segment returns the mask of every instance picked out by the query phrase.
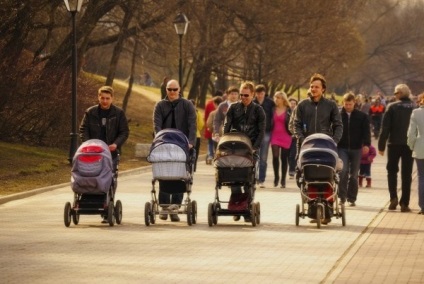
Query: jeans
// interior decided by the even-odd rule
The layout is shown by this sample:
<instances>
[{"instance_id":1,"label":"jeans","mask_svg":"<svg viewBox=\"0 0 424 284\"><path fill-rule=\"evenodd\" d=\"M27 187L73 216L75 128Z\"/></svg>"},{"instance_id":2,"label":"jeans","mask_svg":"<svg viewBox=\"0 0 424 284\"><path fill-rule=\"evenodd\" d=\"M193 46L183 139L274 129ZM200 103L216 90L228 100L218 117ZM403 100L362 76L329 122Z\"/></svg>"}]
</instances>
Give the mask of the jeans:
<instances>
[{"instance_id":1,"label":"jeans","mask_svg":"<svg viewBox=\"0 0 424 284\"><path fill-rule=\"evenodd\" d=\"M390 195L390 199L397 198L397 174L399 170L399 161L401 158L401 171L402 195L399 204L405 206L409 206L410 197L410 193L412 178L412 173L413 163L412 152L407 145L388 145L387 150L387 154L388 156L386 170L387 168L388 186Z\"/></svg>"},{"instance_id":2,"label":"jeans","mask_svg":"<svg viewBox=\"0 0 424 284\"><path fill-rule=\"evenodd\" d=\"M265 132L260 148L259 153L259 178L258 182L261 183L265 182L267 167L267 163L268 155L270 140L271 136L269 132Z\"/></svg>"},{"instance_id":3,"label":"jeans","mask_svg":"<svg viewBox=\"0 0 424 284\"><path fill-rule=\"evenodd\" d=\"M418 185L418 204L422 212L423 210L424 212L424 159L415 159L417 167Z\"/></svg>"},{"instance_id":4,"label":"jeans","mask_svg":"<svg viewBox=\"0 0 424 284\"><path fill-rule=\"evenodd\" d=\"M339 196L342 201L355 202L357 198L358 190L358 174L362 152L362 149L351 149L339 148L338 151L339 157L343 162L343 168L340 174L339 191Z\"/></svg>"},{"instance_id":5,"label":"jeans","mask_svg":"<svg viewBox=\"0 0 424 284\"><path fill-rule=\"evenodd\" d=\"M208 158L214 158L215 149L214 140L212 138L208 138Z\"/></svg>"},{"instance_id":6,"label":"jeans","mask_svg":"<svg viewBox=\"0 0 424 284\"><path fill-rule=\"evenodd\" d=\"M371 164L360 164L359 176L361 176L367 178L371 178Z\"/></svg>"}]
</instances>

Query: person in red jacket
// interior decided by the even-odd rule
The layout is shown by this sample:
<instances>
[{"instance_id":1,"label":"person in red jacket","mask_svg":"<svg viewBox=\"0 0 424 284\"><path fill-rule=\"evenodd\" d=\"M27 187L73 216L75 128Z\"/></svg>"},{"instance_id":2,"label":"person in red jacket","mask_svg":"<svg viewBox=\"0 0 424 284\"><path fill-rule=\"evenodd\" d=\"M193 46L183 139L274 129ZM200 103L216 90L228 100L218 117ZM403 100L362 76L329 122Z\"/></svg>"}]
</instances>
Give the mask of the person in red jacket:
<instances>
[{"instance_id":1,"label":"person in red jacket","mask_svg":"<svg viewBox=\"0 0 424 284\"><path fill-rule=\"evenodd\" d=\"M381 102L380 98L376 98L374 102L371 106L369 112L370 117L371 119L371 123L373 127L373 133L375 138L378 139L380 131L381 124L383 115L385 111L385 107Z\"/></svg>"},{"instance_id":2,"label":"person in red jacket","mask_svg":"<svg viewBox=\"0 0 424 284\"><path fill-rule=\"evenodd\" d=\"M214 143L212 133L207 129L206 128L204 132L204 136L208 141L208 151L206 159L206 164L211 164L212 160L214 156ZM212 98L212 99L208 101L205 107L204 116L204 122L206 125L210 113L216 109L216 104L215 106L214 98ZM217 91L216 91L213 97L222 96L223 92L219 90Z\"/></svg>"}]
</instances>

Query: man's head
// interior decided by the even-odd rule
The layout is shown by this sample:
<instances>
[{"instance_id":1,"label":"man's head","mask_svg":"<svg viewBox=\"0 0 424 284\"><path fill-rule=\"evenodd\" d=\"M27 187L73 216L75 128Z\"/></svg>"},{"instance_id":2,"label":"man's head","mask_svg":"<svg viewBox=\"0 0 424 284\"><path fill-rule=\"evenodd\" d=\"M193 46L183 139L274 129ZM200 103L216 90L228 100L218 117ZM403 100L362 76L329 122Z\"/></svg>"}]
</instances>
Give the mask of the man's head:
<instances>
[{"instance_id":1,"label":"man's head","mask_svg":"<svg viewBox=\"0 0 424 284\"><path fill-rule=\"evenodd\" d=\"M227 100L231 103L237 102L239 98L239 89L236 87L232 86L228 88L227 93Z\"/></svg>"},{"instance_id":2,"label":"man's head","mask_svg":"<svg viewBox=\"0 0 424 284\"><path fill-rule=\"evenodd\" d=\"M313 75L310 80L310 87L309 91L311 95L311 97L314 101L318 101L326 90L326 82L325 78L321 75L317 73Z\"/></svg>"},{"instance_id":3,"label":"man's head","mask_svg":"<svg viewBox=\"0 0 424 284\"><path fill-rule=\"evenodd\" d=\"M106 110L109 109L113 101L113 99L114 91L112 87L108 86L102 86L98 91L98 100L101 108Z\"/></svg>"},{"instance_id":4,"label":"man's head","mask_svg":"<svg viewBox=\"0 0 424 284\"><path fill-rule=\"evenodd\" d=\"M395 89L394 94L396 98L397 99L399 100L400 99L409 97L411 94L411 92L409 88L406 84L399 84L395 86Z\"/></svg>"},{"instance_id":5,"label":"man's head","mask_svg":"<svg viewBox=\"0 0 424 284\"><path fill-rule=\"evenodd\" d=\"M296 99L292 98L289 99L290 108L293 110L296 108L297 104L298 103Z\"/></svg>"},{"instance_id":6,"label":"man's head","mask_svg":"<svg viewBox=\"0 0 424 284\"><path fill-rule=\"evenodd\" d=\"M351 113L354 109L355 105L355 95L352 93L348 93L343 96L343 102L342 100L343 106L343 107L347 113Z\"/></svg>"},{"instance_id":7,"label":"man's head","mask_svg":"<svg viewBox=\"0 0 424 284\"><path fill-rule=\"evenodd\" d=\"M252 102L255 89L254 84L253 82L247 81L245 82L243 82L240 87L240 95L241 101L243 104L243 105L247 106Z\"/></svg>"},{"instance_id":8,"label":"man's head","mask_svg":"<svg viewBox=\"0 0 424 284\"><path fill-rule=\"evenodd\" d=\"M266 87L264 85L260 84L255 87L255 96L258 102L262 103L264 101L266 93Z\"/></svg>"},{"instance_id":9,"label":"man's head","mask_svg":"<svg viewBox=\"0 0 424 284\"><path fill-rule=\"evenodd\" d=\"M169 101L171 101L171 102L176 100L179 99L179 95L180 87L178 81L174 79L172 79L167 82L166 89L167 96Z\"/></svg>"}]
</instances>

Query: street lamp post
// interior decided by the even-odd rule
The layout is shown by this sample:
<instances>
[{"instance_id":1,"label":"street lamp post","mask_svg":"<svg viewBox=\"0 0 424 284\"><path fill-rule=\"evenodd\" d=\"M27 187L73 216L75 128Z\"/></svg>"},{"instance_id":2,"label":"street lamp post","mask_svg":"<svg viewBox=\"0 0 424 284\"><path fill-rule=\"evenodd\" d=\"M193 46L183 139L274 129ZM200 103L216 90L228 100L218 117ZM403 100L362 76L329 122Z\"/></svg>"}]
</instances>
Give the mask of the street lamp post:
<instances>
[{"instance_id":1,"label":"street lamp post","mask_svg":"<svg viewBox=\"0 0 424 284\"><path fill-rule=\"evenodd\" d=\"M183 78L182 71L182 36L186 34L189 22L189 21L185 14L181 13L179 13L176 17L173 22L176 32L179 36L179 81L180 89L182 86L182 76Z\"/></svg>"},{"instance_id":2,"label":"street lamp post","mask_svg":"<svg viewBox=\"0 0 424 284\"><path fill-rule=\"evenodd\" d=\"M76 14L80 11L82 4L83 0L64 0L67 10L71 13L72 23L72 119L71 123L72 127L70 148L68 160L71 163L74 155L77 149L78 145L77 136L78 138L77 129L77 56L76 33Z\"/></svg>"}]
</instances>

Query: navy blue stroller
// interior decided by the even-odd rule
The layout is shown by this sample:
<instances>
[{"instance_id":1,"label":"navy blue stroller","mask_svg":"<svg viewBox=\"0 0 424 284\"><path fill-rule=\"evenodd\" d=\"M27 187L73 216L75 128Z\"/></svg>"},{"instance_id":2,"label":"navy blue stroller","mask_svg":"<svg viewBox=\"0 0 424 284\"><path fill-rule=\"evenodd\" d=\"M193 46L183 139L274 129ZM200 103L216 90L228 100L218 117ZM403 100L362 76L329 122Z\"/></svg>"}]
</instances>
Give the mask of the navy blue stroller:
<instances>
[{"instance_id":1,"label":"navy blue stroller","mask_svg":"<svg viewBox=\"0 0 424 284\"><path fill-rule=\"evenodd\" d=\"M346 225L344 204L339 204L338 199L338 188L339 178L338 173L343 167L342 162L338 156L337 145L330 136L318 133L309 136L304 140L301 146L297 163L296 176L296 182L300 189L302 205L296 204L296 226L299 226L299 218L303 218L308 217L316 220L317 227L320 228L323 221L332 217L341 218L343 227Z\"/></svg>"},{"instance_id":2,"label":"navy blue stroller","mask_svg":"<svg viewBox=\"0 0 424 284\"><path fill-rule=\"evenodd\" d=\"M153 177L152 179L151 202L146 202L144 215L145 219L145 225L155 224L157 214L187 214L187 225L197 224L197 205L196 201L190 199L191 191L193 180L193 173L195 157L195 149L189 149L189 142L185 134L176 129L165 129L158 132L153 140L147 160L152 164L152 171ZM170 194L183 193L187 193L186 198L182 204L160 204L156 194L155 184L158 180L161 192L165 192Z\"/></svg>"}]
</instances>

